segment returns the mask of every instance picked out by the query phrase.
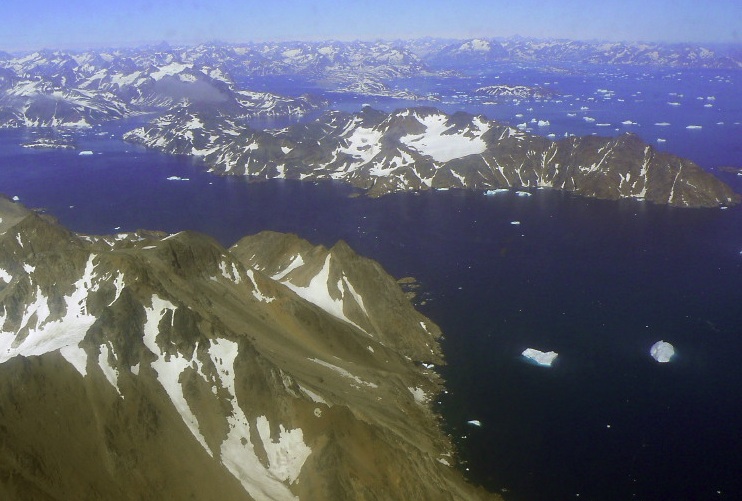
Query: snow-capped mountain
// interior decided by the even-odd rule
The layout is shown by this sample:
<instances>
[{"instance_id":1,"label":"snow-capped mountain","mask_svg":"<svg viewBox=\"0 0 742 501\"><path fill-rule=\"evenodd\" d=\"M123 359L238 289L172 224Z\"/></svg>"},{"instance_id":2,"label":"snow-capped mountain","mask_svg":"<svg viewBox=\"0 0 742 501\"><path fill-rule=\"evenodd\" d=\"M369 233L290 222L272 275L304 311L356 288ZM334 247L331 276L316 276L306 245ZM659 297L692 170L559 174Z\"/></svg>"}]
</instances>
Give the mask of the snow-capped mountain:
<instances>
[{"instance_id":1,"label":"snow-capped mountain","mask_svg":"<svg viewBox=\"0 0 742 501\"><path fill-rule=\"evenodd\" d=\"M167 111L174 106L210 107L220 114L248 117L264 114L301 114L317 107L320 102L306 97L283 97L246 88L240 83L257 76L299 76L327 90L397 98L434 100L436 96L420 96L394 85L394 79L448 73L461 67L507 61L557 64L580 63L698 67L741 68L742 62L733 50L726 53L695 45L679 45L522 39L517 37L505 40L475 39L454 41L429 39L389 42L274 42L228 45L211 44L178 48L164 46L80 52L44 50L17 57L0 57L0 127L89 126L135 114Z\"/></svg>"},{"instance_id":2,"label":"snow-capped mountain","mask_svg":"<svg viewBox=\"0 0 742 501\"><path fill-rule=\"evenodd\" d=\"M422 47L421 60L437 68L442 67L452 68L459 66L505 61L552 64L565 63L583 63L609 65L624 65L742 69L742 59L732 51L719 50L695 44L676 44L625 42L611 42L564 40L541 40L518 37L506 39L476 39L453 41L435 46L432 42ZM419 50L420 44L413 44L409 47L412 52Z\"/></svg>"},{"instance_id":3,"label":"snow-capped mountain","mask_svg":"<svg viewBox=\"0 0 742 501\"><path fill-rule=\"evenodd\" d=\"M138 114L166 111L174 106L189 106L195 109L208 109L215 113L238 117L274 115L302 114L323 104L320 100L307 96L287 97L265 92L254 92L238 87L223 69L230 65L218 58L226 55L218 51L207 59L201 51L190 51L128 50L72 54L56 51L41 51L22 57L0 62L0 127L47 127L70 126L86 127Z\"/></svg>"},{"instance_id":4,"label":"snow-capped mountain","mask_svg":"<svg viewBox=\"0 0 742 501\"><path fill-rule=\"evenodd\" d=\"M690 161L656 150L631 133L614 138L598 137L571 137L553 141L485 118L460 112L450 116L434 108L414 108L398 110L389 114L366 107L359 113L329 112L315 121L275 131L257 131L241 124L194 115L185 110L165 116L151 125L138 128L126 134L124 139L166 152L200 156L210 171L218 174L248 176L252 178L325 179L343 180L377 197L391 192L451 188L489 190L501 188L549 188L569 191L584 196L610 199L633 198L684 207L717 206L739 203L740 198L728 186Z\"/></svg>"},{"instance_id":5,"label":"snow-capped mountain","mask_svg":"<svg viewBox=\"0 0 742 501\"><path fill-rule=\"evenodd\" d=\"M228 499L232 500L347 499L496 499L469 486L454 468L453 448L430 408L431 399L441 390L441 381L430 364L441 364L438 326L414 310L395 281L376 263L357 255L343 242L327 250L286 234L265 233L247 237L228 250L204 235L186 232L170 235L151 231L97 237L75 234L3 197L0 201L0 413L3 435L0 491L5 499Z\"/></svg>"}]
</instances>

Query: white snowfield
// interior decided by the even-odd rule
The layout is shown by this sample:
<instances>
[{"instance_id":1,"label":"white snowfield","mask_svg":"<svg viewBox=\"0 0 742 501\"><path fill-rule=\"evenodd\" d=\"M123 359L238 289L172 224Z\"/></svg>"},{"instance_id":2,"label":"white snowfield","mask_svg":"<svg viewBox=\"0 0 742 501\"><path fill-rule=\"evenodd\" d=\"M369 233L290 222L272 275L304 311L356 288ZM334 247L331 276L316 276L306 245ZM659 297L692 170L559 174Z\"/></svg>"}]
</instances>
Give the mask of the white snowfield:
<instances>
[{"instance_id":1,"label":"white snowfield","mask_svg":"<svg viewBox=\"0 0 742 501\"><path fill-rule=\"evenodd\" d=\"M412 114L427 128L423 134L402 136L400 142L424 155L431 156L436 162L446 162L469 155L483 153L486 149L486 142L481 138L483 134L489 130L490 126L482 121L479 117L475 117L473 121L475 128L464 133L459 132L451 133L452 126L446 126L447 116L440 114L435 114L422 117Z\"/></svg>"},{"instance_id":2,"label":"white snowfield","mask_svg":"<svg viewBox=\"0 0 742 501\"><path fill-rule=\"evenodd\" d=\"M531 348L527 348L522 352L522 356L533 361L538 365L543 366L550 367L559 354L553 351L545 352L535 349Z\"/></svg>"},{"instance_id":3,"label":"white snowfield","mask_svg":"<svg viewBox=\"0 0 742 501\"><path fill-rule=\"evenodd\" d=\"M674 347L671 343L660 340L652 345L650 349L650 354L657 362L664 363L670 362L675 353Z\"/></svg>"}]
</instances>

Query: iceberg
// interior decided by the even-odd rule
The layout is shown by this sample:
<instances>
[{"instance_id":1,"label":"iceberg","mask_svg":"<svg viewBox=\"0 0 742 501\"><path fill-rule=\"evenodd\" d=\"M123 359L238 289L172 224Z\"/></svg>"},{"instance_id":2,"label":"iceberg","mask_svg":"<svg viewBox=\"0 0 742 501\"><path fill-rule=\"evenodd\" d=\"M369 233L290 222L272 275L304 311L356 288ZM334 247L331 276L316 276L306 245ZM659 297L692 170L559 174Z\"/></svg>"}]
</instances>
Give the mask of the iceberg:
<instances>
[{"instance_id":1,"label":"iceberg","mask_svg":"<svg viewBox=\"0 0 742 501\"><path fill-rule=\"evenodd\" d=\"M467 424L478 427L481 427L482 425L481 421L477 420L471 420L467 421Z\"/></svg>"},{"instance_id":2,"label":"iceberg","mask_svg":"<svg viewBox=\"0 0 742 501\"><path fill-rule=\"evenodd\" d=\"M86 156L93 155L93 151L89 150L83 150L78 153L79 156Z\"/></svg>"},{"instance_id":3,"label":"iceberg","mask_svg":"<svg viewBox=\"0 0 742 501\"><path fill-rule=\"evenodd\" d=\"M487 190L483 193L487 196L490 196L495 195L500 193L504 193L509 191L509 189L506 189L501 188L497 189L493 189Z\"/></svg>"},{"instance_id":4,"label":"iceberg","mask_svg":"<svg viewBox=\"0 0 742 501\"><path fill-rule=\"evenodd\" d=\"M528 348L522 352L522 356L529 359L533 361L537 364L543 366L550 367L555 359L556 359L558 355L555 351L544 352L532 348Z\"/></svg>"},{"instance_id":5,"label":"iceberg","mask_svg":"<svg viewBox=\"0 0 742 501\"><path fill-rule=\"evenodd\" d=\"M656 361L661 363L665 363L669 362L675 353L673 345L667 342L661 340L652 345L650 349L650 354Z\"/></svg>"}]
</instances>

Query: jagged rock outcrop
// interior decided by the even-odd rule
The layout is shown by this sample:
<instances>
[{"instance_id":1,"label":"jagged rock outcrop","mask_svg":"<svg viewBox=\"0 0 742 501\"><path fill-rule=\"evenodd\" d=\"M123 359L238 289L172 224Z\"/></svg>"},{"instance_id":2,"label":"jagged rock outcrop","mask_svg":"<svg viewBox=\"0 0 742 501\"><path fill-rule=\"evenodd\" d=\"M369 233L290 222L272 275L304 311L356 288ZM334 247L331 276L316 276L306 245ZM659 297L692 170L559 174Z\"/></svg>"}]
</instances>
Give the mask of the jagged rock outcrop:
<instances>
[{"instance_id":1,"label":"jagged rock outcrop","mask_svg":"<svg viewBox=\"0 0 742 501\"><path fill-rule=\"evenodd\" d=\"M279 178L320 180L329 179L343 180L376 196L393 192L449 188L485 190L501 188L529 188L544 187L568 191L583 196L610 199L632 198L682 207L714 207L739 203L740 197L731 188L689 160L658 151L632 133L615 137L569 137L555 142L485 118L461 112L449 115L433 108L412 108L398 110L388 114L366 107L359 113L329 112L314 121L275 131L258 131L236 122L209 118L184 110L162 117L148 126L138 128L124 135L126 140L165 152L200 156L211 172L263 179Z\"/></svg>"},{"instance_id":2,"label":"jagged rock outcrop","mask_svg":"<svg viewBox=\"0 0 742 501\"><path fill-rule=\"evenodd\" d=\"M105 236L78 235L4 198L0 200L0 493L4 499L365 499L369 500L485 499L493 497L468 485L454 468L453 448L428 404L442 384L430 364L441 364L437 326L414 310L394 282L378 264L357 255L343 242L327 250L293 236L267 233L245 238L229 250L203 234L143 232Z\"/></svg>"}]
</instances>

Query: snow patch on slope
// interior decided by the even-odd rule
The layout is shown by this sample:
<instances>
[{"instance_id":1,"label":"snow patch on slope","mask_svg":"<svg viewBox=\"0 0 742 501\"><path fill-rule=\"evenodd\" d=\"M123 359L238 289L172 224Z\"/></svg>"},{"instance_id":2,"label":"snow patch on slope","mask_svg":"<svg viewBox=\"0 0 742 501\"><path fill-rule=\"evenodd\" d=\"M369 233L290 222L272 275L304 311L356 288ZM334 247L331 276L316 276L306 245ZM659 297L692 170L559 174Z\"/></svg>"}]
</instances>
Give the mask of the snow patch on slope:
<instances>
[{"instance_id":1,"label":"snow patch on slope","mask_svg":"<svg viewBox=\"0 0 742 501\"><path fill-rule=\"evenodd\" d=\"M289 500L297 499L281 481L290 479L294 482L311 450L304 444L302 430L288 432L289 438L284 442L279 439L278 448L273 455L269 452L272 442L263 438L259 429L263 444L271 462L267 470L260 461L255 452L248 420L237 402L234 372L234 363L238 353L238 344L230 340L221 339L210 342L209 354L216 367L223 386L229 392L232 405L232 414L228 416L229 433L220 448L221 462L241 483L250 496L256 499ZM260 426L260 417L257 424ZM285 430L281 427L282 434Z\"/></svg>"},{"instance_id":2,"label":"snow patch on slope","mask_svg":"<svg viewBox=\"0 0 742 501\"><path fill-rule=\"evenodd\" d=\"M279 439L275 443L271 437L270 424L266 416L259 416L256 421L256 427L261 439L268 458L270 472L280 480L295 483L300 473L302 466L311 453L311 449L303 442L303 431L299 428L291 430L285 429L283 425L279 425Z\"/></svg>"},{"instance_id":3,"label":"snow patch on slope","mask_svg":"<svg viewBox=\"0 0 742 501\"><path fill-rule=\"evenodd\" d=\"M344 289L342 285L343 280L349 286L350 294L355 297L358 297L357 301L360 307L365 311L362 300L349 283L344 276L338 284L338 292L340 298L333 298L330 292L330 281L331 255L327 254L323 267L317 275L315 275L307 286L303 287L298 286L287 280L282 282L298 295L307 301L319 307L328 313L352 325L365 332L365 330L349 318L344 311Z\"/></svg>"},{"instance_id":4,"label":"snow patch on slope","mask_svg":"<svg viewBox=\"0 0 742 501\"><path fill-rule=\"evenodd\" d=\"M34 302L28 304L22 316L21 324L17 332L0 331L0 364L16 356L37 356L59 350L63 357L73 365L81 375L86 376L87 356L79 345L96 319L87 309L87 300L89 292L97 290L98 286L93 284L95 276L93 261L96 255L90 254L82 277L74 283L75 290L63 299L66 307L64 316L56 320L47 320L51 314L48 303L48 299L38 286L36 289ZM19 343L16 336L26 328L27 334ZM6 311L0 318L4 324Z\"/></svg>"},{"instance_id":5,"label":"snow patch on slope","mask_svg":"<svg viewBox=\"0 0 742 501\"><path fill-rule=\"evenodd\" d=\"M453 126L446 126L447 117L442 114L434 114L417 119L427 128L424 133L416 135L409 135L399 138L402 143L424 155L432 157L434 161L444 162L470 155L483 153L486 149L486 144L481 137L490 127L478 118L474 118L473 122L476 128L470 131L470 136L462 133L449 133Z\"/></svg>"},{"instance_id":6,"label":"snow patch on slope","mask_svg":"<svg viewBox=\"0 0 742 501\"><path fill-rule=\"evenodd\" d=\"M187 427L209 455L213 455L199 429L198 422L185 399L179 379L183 371L190 366L191 362L178 353L167 354L162 352L156 341L159 331L159 323L169 310L174 317L176 307L170 302L155 295L152 298L152 308L145 307L146 319L144 326L144 332L143 343L157 358L151 365L156 372L159 380Z\"/></svg>"}]
</instances>

